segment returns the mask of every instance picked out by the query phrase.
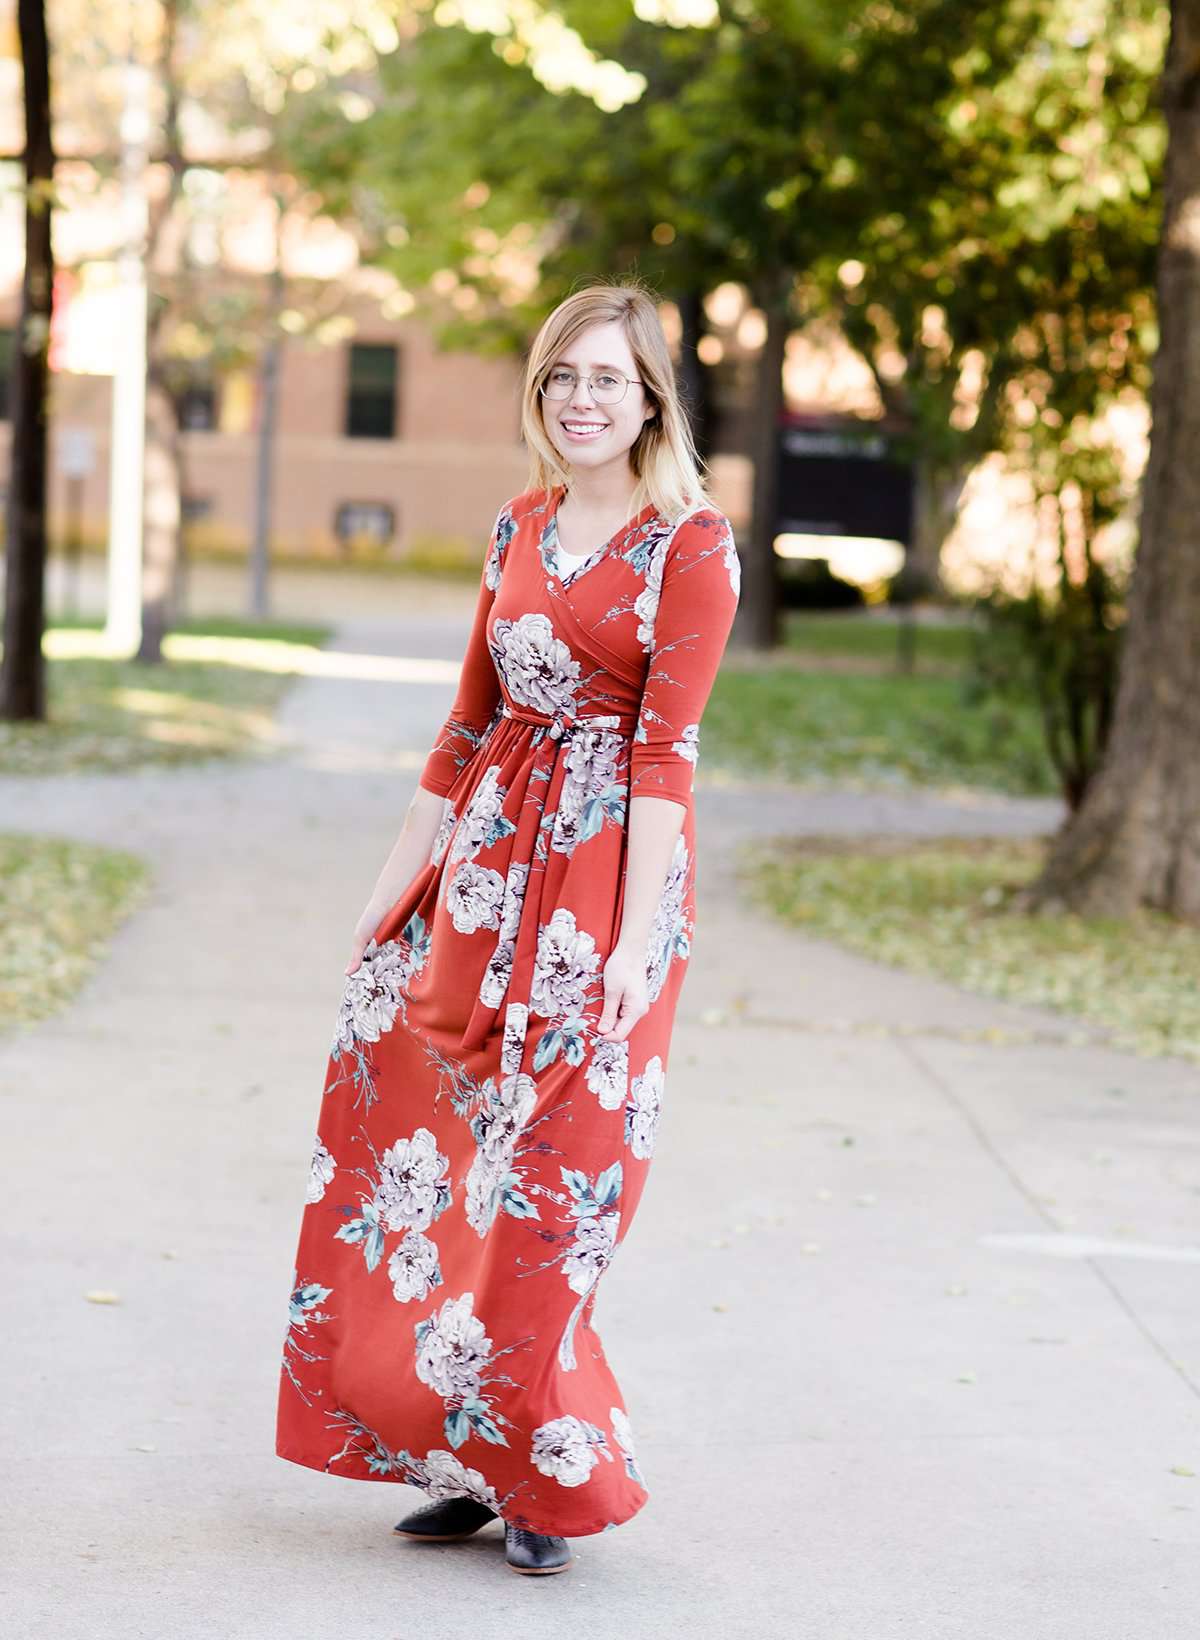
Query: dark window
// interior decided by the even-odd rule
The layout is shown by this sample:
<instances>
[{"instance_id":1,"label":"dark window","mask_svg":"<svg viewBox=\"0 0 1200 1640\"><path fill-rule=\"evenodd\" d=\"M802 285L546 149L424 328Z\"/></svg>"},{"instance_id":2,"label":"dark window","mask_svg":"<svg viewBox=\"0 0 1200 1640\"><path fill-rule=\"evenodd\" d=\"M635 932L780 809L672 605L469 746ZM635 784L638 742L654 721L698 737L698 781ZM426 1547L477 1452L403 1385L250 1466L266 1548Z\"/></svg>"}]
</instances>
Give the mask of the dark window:
<instances>
[{"instance_id":1,"label":"dark window","mask_svg":"<svg viewBox=\"0 0 1200 1640\"><path fill-rule=\"evenodd\" d=\"M387 503L367 502L349 502L338 505L335 514L334 534L343 546L359 544L381 547L391 545L395 535L396 521L394 508Z\"/></svg>"},{"instance_id":2,"label":"dark window","mask_svg":"<svg viewBox=\"0 0 1200 1640\"><path fill-rule=\"evenodd\" d=\"M7 420L10 416L9 398L10 392L10 378L13 362L13 353L15 333L11 328L0 328L0 420Z\"/></svg>"},{"instance_id":3,"label":"dark window","mask_svg":"<svg viewBox=\"0 0 1200 1640\"><path fill-rule=\"evenodd\" d=\"M390 344L354 344L349 349L345 431L348 437L388 439L395 437L398 361L398 348Z\"/></svg>"},{"instance_id":4,"label":"dark window","mask_svg":"<svg viewBox=\"0 0 1200 1640\"><path fill-rule=\"evenodd\" d=\"M180 427L187 431L202 431L215 430L217 423L217 394L214 381L201 377L188 381L179 391L177 397L177 410Z\"/></svg>"}]
</instances>

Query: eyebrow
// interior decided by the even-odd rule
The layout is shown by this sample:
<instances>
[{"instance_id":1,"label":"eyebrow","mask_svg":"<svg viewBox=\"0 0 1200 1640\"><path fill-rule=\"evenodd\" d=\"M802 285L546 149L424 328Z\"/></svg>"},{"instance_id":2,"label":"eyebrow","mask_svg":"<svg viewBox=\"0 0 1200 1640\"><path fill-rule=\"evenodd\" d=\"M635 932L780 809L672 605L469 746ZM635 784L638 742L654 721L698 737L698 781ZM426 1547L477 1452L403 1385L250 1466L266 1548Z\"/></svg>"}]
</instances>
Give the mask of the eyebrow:
<instances>
[{"instance_id":1,"label":"eyebrow","mask_svg":"<svg viewBox=\"0 0 1200 1640\"><path fill-rule=\"evenodd\" d=\"M620 371L626 374L626 367L617 365L607 362L594 362L588 367L593 370L607 369ZM577 367L560 358L555 361L554 368L561 367L575 370Z\"/></svg>"}]
</instances>

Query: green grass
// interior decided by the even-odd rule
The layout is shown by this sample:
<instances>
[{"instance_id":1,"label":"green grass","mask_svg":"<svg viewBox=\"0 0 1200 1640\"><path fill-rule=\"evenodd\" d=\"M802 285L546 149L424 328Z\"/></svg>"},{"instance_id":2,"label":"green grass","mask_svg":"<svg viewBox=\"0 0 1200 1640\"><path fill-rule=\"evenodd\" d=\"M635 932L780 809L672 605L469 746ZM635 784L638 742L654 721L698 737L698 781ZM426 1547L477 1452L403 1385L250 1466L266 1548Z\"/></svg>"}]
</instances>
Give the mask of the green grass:
<instances>
[{"instance_id":1,"label":"green grass","mask_svg":"<svg viewBox=\"0 0 1200 1640\"><path fill-rule=\"evenodd\" d=\"M1149 1054L1171 1054L1200 1062L1200 930L1147 910L1127 922L1056 912L1029 914L1014 908L1014 892L1036 875L1044 848L1039 842L948 839L930 841L815 838L755 842L742 854L742 879L752 898L792 925L894 966L943 978L974 992L1056 1010L1108 1030L1114 1045Z\"/></svg>"},{"instance_id":2,"label":"green grass","mask_svg":"<svg viewBox=\"0 0 1200 1640\"><path fill-rule=\"evenodd\" d=\"M897 661L900 621L891 611L885 617L875 614L823 614L790 611L785 613L783 646L803 657L824 658L853 658L875 662L882 668L892 668ZM958 670L964 666L970 655L971 632L967 624L918 620L915 629L914 658L916 672Z\"/></svg>"},{"instance_id":3,"label":"green grass","mask_svg":"<svg viewBox=\"0 0 1200 1640\"><path fill-rule=\"evenodd\" d=\"M6 1027L47 1017L68 1004L102 955L114 930L142 899L150 881L146 865L132 854L66 839L20 834L0 834L0 1019Z\"/></svg>"},{"instance_id":4,"label":"green grass","mask_svg":"<svg viewBox=\"0 0 1200 1640\"><path fill-rule=\"evenodd\" d=\"M124 770L149 765L184 765L207 759L239 757L262 749L270 740L273 713L294 674L239 662L235 646L226 660L205 661L164 658L160 664L85 655L47 659L47 720L43 723L0 723L0 774L34 775ZM210 619L180 623L173 634L264 641L276 647L276 658L286 667L288 645L322 645L330 630L322 625ZM53 646L55 633L78 634L101 630L95 621L62 620L47 630L47 647Z\"/></svg>"},{"instance_id":5,"label":"green grass","mask_svg":"<svg viewBox=\"0 0 1200 1640\"><path fill-rule=\"evenodd\" d=\"M972 700L956 676L845 673L777 658L744 662L731 652L721 670L705 713L700 766L746 776L795 782L834 781L874 786L979 787L1017 795L1054 795L1058 788L1043 745L1040 724L1033 704Z\"/></svg>"}]
</instances>

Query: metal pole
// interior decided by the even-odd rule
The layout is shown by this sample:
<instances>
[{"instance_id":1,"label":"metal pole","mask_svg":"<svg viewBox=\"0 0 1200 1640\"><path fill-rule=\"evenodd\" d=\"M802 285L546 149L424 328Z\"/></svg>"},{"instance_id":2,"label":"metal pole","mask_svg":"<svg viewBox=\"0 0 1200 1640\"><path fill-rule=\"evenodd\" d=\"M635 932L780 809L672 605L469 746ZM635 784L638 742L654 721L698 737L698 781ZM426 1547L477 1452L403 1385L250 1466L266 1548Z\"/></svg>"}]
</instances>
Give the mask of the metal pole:
<instances>
[{"instance_id":1,"label":"metal pole","mask_svg":"<svg viewBox=\"0 0 1200 1640\"><path fill-rule=\"evenodd\" d=\"M107 638L121 653L135 654L140 645L144 486L147 297L145 251L148 216L145 182L149 129L149 71L131 58L126 65L124 106L121 121L121 248L118 260L118 336L113 381L112 406Z\"/></svg>"}]
</instances>

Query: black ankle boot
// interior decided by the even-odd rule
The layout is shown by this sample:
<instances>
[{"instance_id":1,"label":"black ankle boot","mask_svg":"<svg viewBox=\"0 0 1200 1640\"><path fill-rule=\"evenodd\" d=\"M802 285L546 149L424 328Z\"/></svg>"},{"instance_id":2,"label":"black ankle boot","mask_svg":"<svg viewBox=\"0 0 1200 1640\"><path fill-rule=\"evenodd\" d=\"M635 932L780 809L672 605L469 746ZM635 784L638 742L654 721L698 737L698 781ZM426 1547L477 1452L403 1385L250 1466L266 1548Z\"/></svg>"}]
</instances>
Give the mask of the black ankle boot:
<instances>
[{"instance_id":1,"label":"black ankle boot","mask_svg":"<svg viewBox=\"0 0 1200 1640\"><path fill-rule=\"evenodd\" d=\"M455 1497L422 1506L403 1518L394 1528L397 1533L411 1538L429 1541L452 1541L468 1537L478 1530L490 1520L497 1518L494 1511L473 1499L462 1497Z\"/></svg>"},{"instance_id":2,"label":"black ankle boot","mask_svg":"<svg viewBox=\"0 0 1200 1640\"><path fill-rule=\"evenodd\" d=\"M572 1563L572 1555L565 1538L557 1535L540 1534L505 1522L506 1563L516 1571L524 1573L547 1574L565 1570Z\"/></svg>"}]
</instances>

